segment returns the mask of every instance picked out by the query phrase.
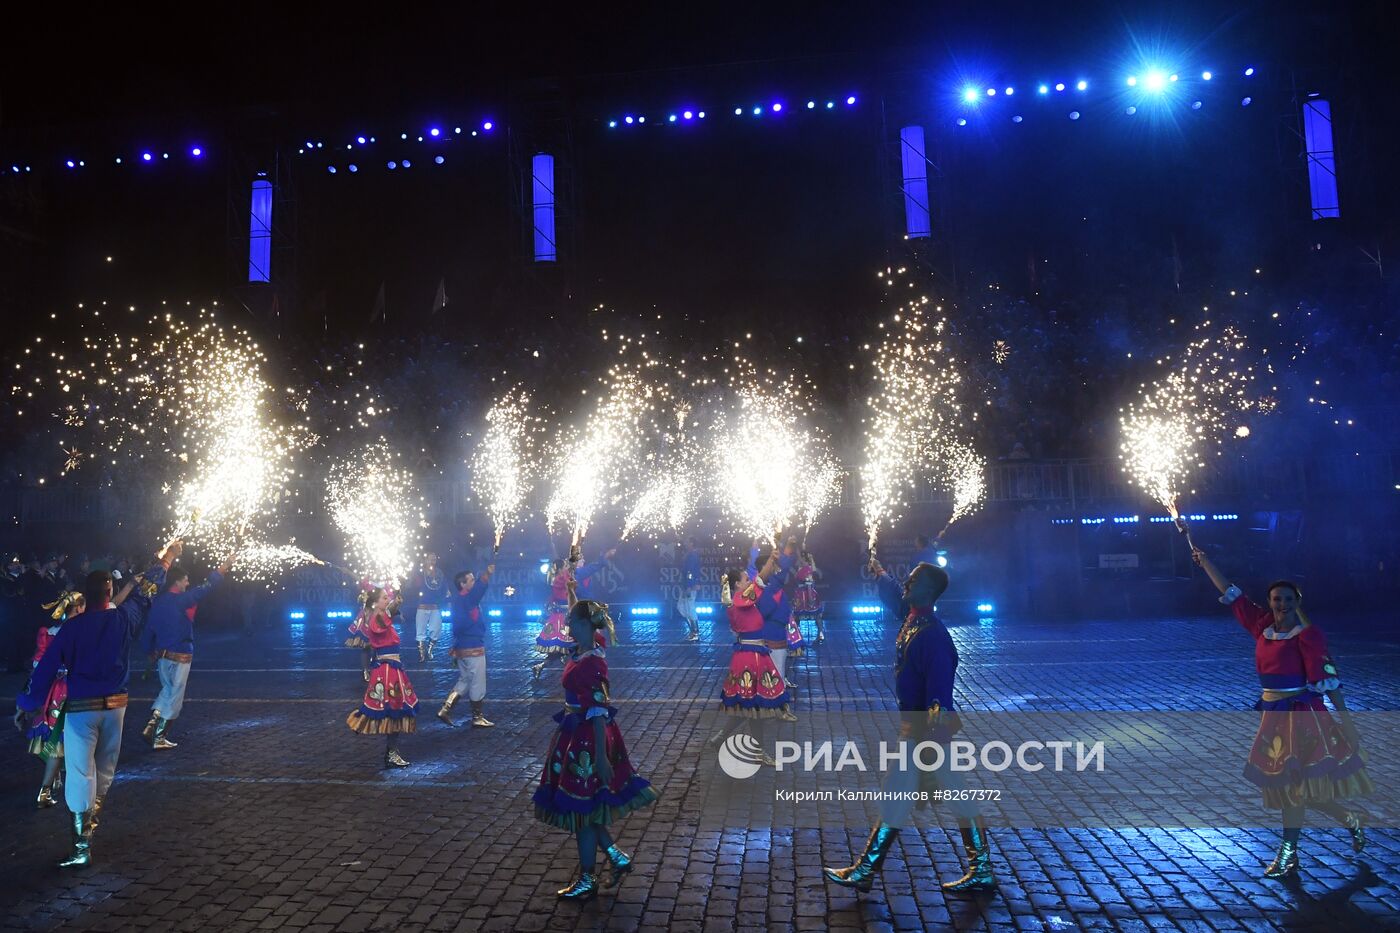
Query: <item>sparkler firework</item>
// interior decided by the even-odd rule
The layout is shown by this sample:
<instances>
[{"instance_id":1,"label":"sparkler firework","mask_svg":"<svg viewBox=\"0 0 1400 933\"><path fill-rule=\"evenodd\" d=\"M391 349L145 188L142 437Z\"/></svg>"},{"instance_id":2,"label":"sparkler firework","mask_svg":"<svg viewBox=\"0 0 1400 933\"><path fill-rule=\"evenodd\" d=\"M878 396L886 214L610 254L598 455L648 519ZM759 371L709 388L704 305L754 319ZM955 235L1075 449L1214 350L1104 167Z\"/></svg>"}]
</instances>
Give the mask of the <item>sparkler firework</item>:
<instances>
[{"instance_id":1,"label":"sparkler firework","mask_svg":"<svg viewBox=\"0 0 1400 933\"><path fill-rule=\"evenodd\" d=\"M1260 407L1248 394L1254 378L1253 368L1240 359L1247 342L1234 327L1224 327L1218 335L1207 333L1187 345L1178 364L1167 357L1157 360L1157 366L1167 371L1156 380L1141 385L1141 397L1121 410L1122 439L1119 458L1130 480L1163 506L1175 520L1179 518L1178 500L1195 470L1205 466L1207 452L1213 448L1218 457L1224 438L1234 433L1236 415ZM1197 327L1198 331L1208 331L1209 322Z\"/></svg>"},{"instance_id":2,"label":"sparkler firework","mask_svg":"<svg viewBox=\"0 0 1400 933\"><path fill-rule=\"evenodd\" d=\"M797 486L797 514L803 529L803 544L804 548L808 532L822 514L839 504L841 496L841 487L844 470L824 437L813 433L807 435L794 470Z\"/></svg>"},{"instance_id":3,"label":"sparkler firework","mask_svg":"<svg viewBox=\"0 0 1400 933\"><path fill-rule=\"evenodd\" d=\"M472 491L491 518L494 528L494 550L499 551L505 530L519 520L525 501L534 483L541 421L530 413L530 397L528 392L517 387L496 401L486 416L487 428L470 461Z\"/></svg>"},{"instance_id":4,"label":"sparkler firework","mask_svg":"<svg viewBox=\"0 0 1400 933\"><path fill-rule=\"evenodd\" d=\"M345 562L356 577L397 590L410 575L416 559L415 540L427 526L423 513L423 500L415 493L413 477L397 463L397 457L382 436L333 466L327 481L327 506L333 524L345 536L346 548Z\"/></svg>"},{"instance_id":5,"label":"sparkler firework","mask_svg":"<svg viewBox=\"0 0 1400 933\"><path fill-rule=\"evenodd\" d=\"M799 462L803 439L796 412L782 396L754 385L739 390L735 414L736 422L731 431L718 430L712 433L716 443L714 454L719 470L717 478L722 504L741 534L771 541L778 547L783 532L798 511L798 493L793 480L793 466Z\"/></svg>"}]
</instances>

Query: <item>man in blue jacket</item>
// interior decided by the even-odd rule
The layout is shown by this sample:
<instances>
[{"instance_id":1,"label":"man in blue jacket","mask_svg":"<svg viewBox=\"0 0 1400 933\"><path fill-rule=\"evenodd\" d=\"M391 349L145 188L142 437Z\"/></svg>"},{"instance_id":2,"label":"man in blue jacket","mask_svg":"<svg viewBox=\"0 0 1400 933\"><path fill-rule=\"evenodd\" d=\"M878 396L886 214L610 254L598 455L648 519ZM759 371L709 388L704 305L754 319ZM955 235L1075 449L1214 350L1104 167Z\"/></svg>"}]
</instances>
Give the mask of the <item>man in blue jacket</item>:
<instances>
[{"instance_id":1,"label":"man in blue jacket","mask_svg":"<svg viewBox=\"0 0 1400 933\"><path fill-rule=\"evenodd\" d=\"M168 737L169 724L179 716L183 705L193 653L193 619L199 603L223 578L231 569L233 557L229 555L201 587L189 588L189 572L181 566L173 567L167 572L167 590L153 601L142 637L142 646L145 653L157 663L161 689L153 705L151 716L142 733L144 739L159 751L175 748L177 744Z\"/></svg>"},{"instance_id":2,"label":"man in blue jacket","mask_svg":"<svg viewBox=\"0 0 1400 933\"><path fill-rule=\"evenodd\" d=\"M43 704L59 667L65 668L68 687L64 726L65 800L73 816L74 852L59 864L60 868L82 867L91 863L90 843L106 794L114 779L128 697L129 655L135 629L147 614L152 599L173 559L179 556L183 545L175 540L158 557L158 563L139 577L130 578L114 601L112 576L106 571L92 571L83 583L87 610L64 623L35 668L25 692L17 698L16 724L21 724Z\"/></svg>"},{"instance_id":3,"label":"man in blue jacket","mask_svg":"<svg viewBox=\"0 0 1400 933\"><path fill-rule=\"evenodd\" d=\"M494 571L494 564L489 564L479 579L469 571L460 572L454 580L456 592L449 600L454 642L451 651L460 677L436 716L449 727L455 726L450 717L450 711L464 693L470 699L472 710L472 726L477 727L491 727L495 724L484 717L483 709L486 687L485 626L481 604Z\"/></svg>"},{"instance_id":4,"label":"man in blue jacket","mask_svg":"<svg viewBox=\"0 0 1400 933\"><path fill-rule=\"evenodd\" d=\"M775 668L784 681L790 694L795 699L795 687L788 681L785 664L788 651L787 625L790 614L790 604L784 591L787 579L779 552L775 549L761 569L757 579L762 591L755 605L764 619L760 635L769 651ZM797 716L789 710L782 710L777 717L780 721L797 722Z\"/></svg>"}]
</instances>

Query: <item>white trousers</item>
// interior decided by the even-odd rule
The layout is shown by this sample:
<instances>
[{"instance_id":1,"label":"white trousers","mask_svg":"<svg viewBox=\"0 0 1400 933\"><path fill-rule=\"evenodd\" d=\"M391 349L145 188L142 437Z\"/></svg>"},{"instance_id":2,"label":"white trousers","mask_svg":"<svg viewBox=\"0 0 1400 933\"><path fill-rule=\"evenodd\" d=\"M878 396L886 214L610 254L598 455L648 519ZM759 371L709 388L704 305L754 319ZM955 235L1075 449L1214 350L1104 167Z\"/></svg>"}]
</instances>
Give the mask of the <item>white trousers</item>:
<instances>
[{"instance_id":1,"label":"white trousers","mask_svg":"<svg viewBox=\"0 0 1400 933\"><path fill-rule=\"evenodd\" d=\"M65 767L65 800L70 811L76 813L89 812L93 807L95 798L106 794L114 779L121 743L125 708L66 713L64 725Z\"/></svg>"},{"instance_id":2,"label":"white trousers","mask_svg":"<svg viewBox=\"0 0 1400 933\"><path fill-rule=\"evenodd\" d=\"M471 702L479 702L484 699L486 692L486 658L484 654L479 656L457 657L456 664L459 676L453 689L458 695L467 697Z\"/></svg>"},{"instance_id":3,"label":"white trousers","mask_svg":"<svg viewBox=\"0 0 1400 933\"><path fill-rule=\"evenodd\" d=\"M416 613L416 639L420 644L429 641L435 644L440 643L442 639L442 618L440 609L431 609L420 607Z\"/></svg>"},{"instance_id":4,"label":"white trousers","mask_svg":"<svg viewBox=\"0 0 1400 933\"><path fill-rule=\"evenodd\" d=\"M167 720L175 720L181 712L185 696L189 672L192 665L188 662L179 662L161 657L158 661L158 672L162 686L153 706L154 713Z\"/></svg>"}]
</instances>

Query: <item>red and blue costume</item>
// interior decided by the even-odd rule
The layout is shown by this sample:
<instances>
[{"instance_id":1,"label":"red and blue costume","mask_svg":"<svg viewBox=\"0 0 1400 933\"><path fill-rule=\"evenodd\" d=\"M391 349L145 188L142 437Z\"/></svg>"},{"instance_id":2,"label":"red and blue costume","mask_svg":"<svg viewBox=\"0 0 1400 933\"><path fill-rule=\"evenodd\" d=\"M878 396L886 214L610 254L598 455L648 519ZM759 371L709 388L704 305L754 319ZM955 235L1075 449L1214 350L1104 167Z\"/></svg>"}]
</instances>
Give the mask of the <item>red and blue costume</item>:
<instances>
[{"instance_id":1,"label":"red and blue costume","mask_svg":"<svg viewBox=\"0 0 1400 933\"><path fill-rule=\"evenodd\" d=\"M413 733L416 729L417 696L400 660L400 638L393 619L387 612L379 611L371 614L364 623L365 634L374 652L373 668L360 706L348 716L346 722L351 730L361 734Z\"/></svg>"},{"instance_id":2,"label":"red and blue costume","mask_svg":"<svg viewBox=\"0 0 1400 933\"><path fill-rule=\"evenodd\" d=\"M569 605L568 594L568 584L572 571L566 565L554 577L551 584L550 599L545 608L546 619L535 639L535 651L545 655L567 655L576 645L567 627L566 620Z\"/></svg>"},{"instance_id":3,"label":"red and blue costume","mask_svg":"<svg viewBox=\"0 0 1400 933\"><path fill-rule=\"evenodd\" d=\"M724 713L753 718L777 717L790 706L791 697L781 672L775 667L769 647L761 636L765 619L755 604L763 589L755 582L751 588L734 595L728 610L730 626L736 637L729 669L721 688L721 702ZM752 596L745 596L745 592L752 592Z\"/></svg>"},{"instance_id":4,"label":"red and blue costume","mask_svg":"<svg viewBox=\"0 0 1400 933\"><path fill-rule=\"evenodd\" d=\"M588 825L606 825L632 811L649 805L658 796L648 781L633 770L611 701L608 671L602 647L596 647L571 659L563 671L564 709L553 717L558 727L550 743L540 783L533 797L537 818L546 823L575 832ZM597 774L596 761L605 755L612 766L611 779L605 784ZM597 748L594 718L605 718L604 749Z\"/></svg>"},{"instance_id":5,"label":"red and blue costume","mask_svg":"<svg viewBox=\"0 0 1400 933\"><path fill-rule=\"evenodd\" d=\"M43 705L38 711L27 734L31 753L46 760L63 757L63 713L68 691L64 668L60 667L52 682ZM36 639L36 650L32 660L32 668L37 668L64 623L60 619L54 626L40 626Z\"/></svg>"},{"instance_id":6,"label":"red and blue costume","mask_svg":"<svg viewBox=\"0 0 1400 933\"><path fill-rule=\"evenodd\" d=\"M1315 624L1302 624L1281 635L1273 626L1273 613L1249 601L1235 586L1230 588L1220 602L1229 604L1241 626L1255 641L1255 658L1262 696L1255 708L1261 711L1261 720L1244 769L1244 776L1262 790L1266 806L1277 809L1366 795L1374 789L1360 751L1352 747L1324 705L1323 694L1341 688L1336 667L1329 654L1324 634Z\"/></svg>"}]
</instances>

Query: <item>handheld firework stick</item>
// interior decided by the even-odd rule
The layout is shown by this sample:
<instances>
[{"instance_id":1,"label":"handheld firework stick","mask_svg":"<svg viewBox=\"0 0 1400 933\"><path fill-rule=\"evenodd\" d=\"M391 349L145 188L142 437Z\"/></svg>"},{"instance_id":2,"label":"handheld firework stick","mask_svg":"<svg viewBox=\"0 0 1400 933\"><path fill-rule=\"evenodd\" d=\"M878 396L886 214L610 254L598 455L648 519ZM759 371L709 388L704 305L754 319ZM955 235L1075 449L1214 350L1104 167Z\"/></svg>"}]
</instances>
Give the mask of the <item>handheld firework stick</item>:
<instances>
[{"instance_id":1,"label":"handheld firework stick","mask_svg":"<svg viewBox=\"0 0 1400 933\"><path fill-rule=\"evenodd\" d=\"M1189 525L1185 517L1179 513L1173 504L1171 511L1173 513L1173 522L1181 534L1185 535L1189 547L1193 550L1196 548L1190 534Z\"/></svg>"}]
</instances>

